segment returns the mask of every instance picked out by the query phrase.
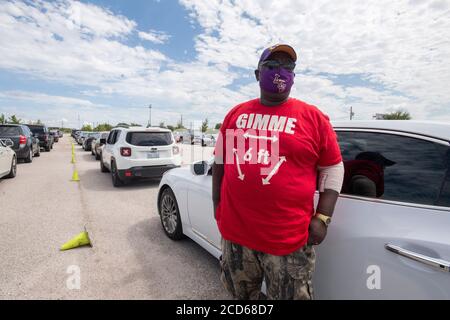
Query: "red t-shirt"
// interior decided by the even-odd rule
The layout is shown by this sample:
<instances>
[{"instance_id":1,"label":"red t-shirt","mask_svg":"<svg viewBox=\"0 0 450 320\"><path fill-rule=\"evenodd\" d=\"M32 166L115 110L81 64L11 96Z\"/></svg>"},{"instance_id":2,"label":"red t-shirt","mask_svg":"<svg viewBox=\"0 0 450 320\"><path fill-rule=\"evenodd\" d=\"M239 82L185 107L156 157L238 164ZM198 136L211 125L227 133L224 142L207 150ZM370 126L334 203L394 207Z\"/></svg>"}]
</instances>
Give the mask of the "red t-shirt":
<instances>
[{"instance_id":1,"label":"red t-shirt","mask_svg":"<svg viewBox=\"0 0 450 320\"><path fill-rule=\"evenodd\" d=\"M317 108L296 99L291 98L279 106L264 106L256 99L241 104L233 108L224 119L214 153L217 161L224 158L224 173L221 189L221 198L217 210L217 223L223 238L255 250L275 255L288 255L307 243L309 222L314 212L313 198L316 188L317 166L329 166L337 164L342 161L340 150L335 133L327 117Z\"/></svg>"}]
</instances>

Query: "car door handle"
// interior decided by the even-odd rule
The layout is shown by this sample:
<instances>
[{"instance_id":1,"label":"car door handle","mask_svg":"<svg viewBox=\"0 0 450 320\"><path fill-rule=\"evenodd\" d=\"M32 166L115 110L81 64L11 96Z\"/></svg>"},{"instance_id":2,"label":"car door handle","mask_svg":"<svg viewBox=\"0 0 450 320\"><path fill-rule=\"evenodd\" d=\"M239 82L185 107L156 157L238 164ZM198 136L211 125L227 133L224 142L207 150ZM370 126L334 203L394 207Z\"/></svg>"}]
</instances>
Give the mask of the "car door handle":
<instances>
[{"instance_id":1,"label":"car door handle","mask_svg":"<svg viewBox=\"0 0 450 320\"><path fill-rule=\"evenodd\" d=\"M434 258L408 250L395 245L389 244L385 244L386 249L392 252L411 259L428 265L436 268L442 271L446 272L450 272L450 262L440 259Z\"/></svg>"}]
</instances>

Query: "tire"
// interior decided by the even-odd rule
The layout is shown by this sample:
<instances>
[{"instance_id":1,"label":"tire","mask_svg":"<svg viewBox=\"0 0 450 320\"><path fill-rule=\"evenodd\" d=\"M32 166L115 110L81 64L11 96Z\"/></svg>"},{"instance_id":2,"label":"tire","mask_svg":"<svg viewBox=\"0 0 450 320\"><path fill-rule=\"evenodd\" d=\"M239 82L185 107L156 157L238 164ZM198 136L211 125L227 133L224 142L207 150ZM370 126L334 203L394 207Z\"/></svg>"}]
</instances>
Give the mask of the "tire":
<instances>
[{"instance_id":1,"label":"tire","mask_svg":"<svg viewBox=\"0 0 450 320\"><path fill-rule=\"evenodd\" d=\"M5 178L9 178L7 179L14 178L16 176L17 170L17 159L14 155L12 160L10 172Z\"/></svg>"},{"instance_id":2,"label":"tire","mask_svg":"<svg viewBox=\"0 0 450 320\"><path fill-rule=\"evenodd\" d=\"M46 152L50 152L51 148L51 146L46 146L45 149Z\"/></svg>"},{"instance_id":3,"label":"tire","mask_svg":"<svg viewBox=\"0 0 450 320\"><path fill-rule=\"evenodd\" d=\"M162 193L158 203L158 208L160 216L161 223L164 231L167 236L171 239L176 241L184 238L181 219L178 206L175 195L171 189L168 186Z\"/></svg>"},{"instance_id":4,"label":"tire","mask_svg":"<svg viewBox=\"0 0 450 320\"><path fill-rule=\"evenodd\" d=\"M91 147L91 155L95 156L96 155L92 149Z\"/></svg>"},{"instance_id":5,"label":"tire","mask_svg":"<svg viewBox=\"0 0 450 320\"><path fill-rule=\"evenodd\" d=\"M96 153L95 156L96 161L97 160L101 160L101 159L100 155Z\"/></svg>"},{"instance_id":6,"label":"tire","mask_svg":"<svg viewBox=\"0 0 450 320\"><path fill-rule=\"evenodd\" d=\"M37 147L37 153L36 151L35 157L40 157L40 146Z\"/></svg>"},{"instance_id":7,"label":"tire","mask_svg":"<svg viewBox=\"0 0 450 320\"><path fill-rule=\"evenodd\" d=\"M105 165L104 167L103 158L101 158L100 161L100 166L101 172L105 173L109 171L107 167Z\"/></svg>"},{"instance_id":8,"label":"tire","mask_svg":"<svg viewBox=\"0 0 450 320\"><path fill-rule=\"evenodd\" d=\"M120 178L118 174L118 171L115 162L111 162L111 170L112 182L114 187L120 187L124 185L125 184Z\"/></svg>"},{"instance_id":9,"label":"tire","mask_svg":"<svg viewBox=\"0 0 450 320\"><path fill-rule=\"evenodd\" d=\"M33 159L33 151L31 147L28 155L26 159L25 157L25 162L28 163L32 163Z\"/></svg>"}]
</instances>

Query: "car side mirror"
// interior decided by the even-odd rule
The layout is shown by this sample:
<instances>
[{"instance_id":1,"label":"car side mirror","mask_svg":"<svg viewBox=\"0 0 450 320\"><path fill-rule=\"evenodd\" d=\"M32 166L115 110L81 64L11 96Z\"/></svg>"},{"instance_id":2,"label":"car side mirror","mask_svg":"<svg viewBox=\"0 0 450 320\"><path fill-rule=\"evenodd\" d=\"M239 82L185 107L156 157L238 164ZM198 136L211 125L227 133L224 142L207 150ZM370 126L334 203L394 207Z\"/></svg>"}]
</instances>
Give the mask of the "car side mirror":
<instances>
[{"instance_id":1,"label":"car side mirror","mask_svg":"<svg viewBox=\"0 0 450 320\"><path fill-rule=\"evenodd\" d=\"M191 170L194 175L207 175L209 170L209 166L207 162L205 161L198 161L200 162L196 162L191 165Z\"/></svg>"},{"instance_id":2,"label":"car side mirror","mask_svg":"<svg viewBox=\"0 0 450 320\"><path fill-rule=\"evenodd\" d=\"M102 138L101 140L100 138L100 144L106 144L106 139Z\"/></svg>"}]
</instances>

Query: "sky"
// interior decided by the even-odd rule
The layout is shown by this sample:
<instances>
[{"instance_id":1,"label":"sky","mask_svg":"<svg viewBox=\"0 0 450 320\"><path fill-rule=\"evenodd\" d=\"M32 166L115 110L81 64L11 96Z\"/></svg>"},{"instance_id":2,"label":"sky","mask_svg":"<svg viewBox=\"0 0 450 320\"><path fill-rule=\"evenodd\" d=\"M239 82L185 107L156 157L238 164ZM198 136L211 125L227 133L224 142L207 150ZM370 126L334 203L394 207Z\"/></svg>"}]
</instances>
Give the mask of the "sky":
<instances>
[{"instance_id":1,"label":"sky","mask_svg":"<svg viewBox=\"0 0 450 320\"><path fill-rule=\"evenodd\" d=\"M291 96L317 106L333 120L347 120L352 106L355 120L369 120L377 113L407 110L415 120L450 121L450 0L376 0L370 1L348 0L337 1L277 0L120 0L76 1L72 0L42 1L0 0L0 114L16 115L26 122L40 120L51 126L77 127L83 124L130 122L146 125L149 120L149 105L151 105L152 125L163 123L174 125L182 118L186 126L208 118L210 124L221 122L227 111L237 104L258 97L260 89L253 75L262 49L277 43L287 43L294 47L298 55L295 81Z\"/></svg>"}]
</instances>

